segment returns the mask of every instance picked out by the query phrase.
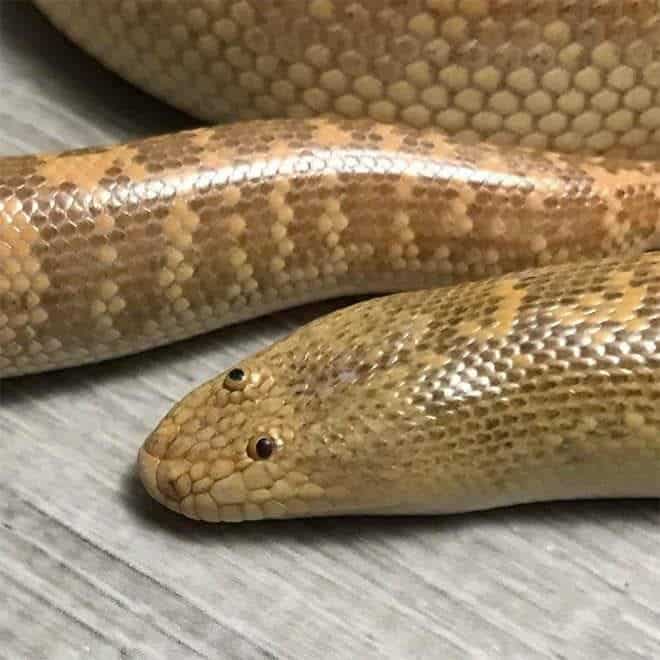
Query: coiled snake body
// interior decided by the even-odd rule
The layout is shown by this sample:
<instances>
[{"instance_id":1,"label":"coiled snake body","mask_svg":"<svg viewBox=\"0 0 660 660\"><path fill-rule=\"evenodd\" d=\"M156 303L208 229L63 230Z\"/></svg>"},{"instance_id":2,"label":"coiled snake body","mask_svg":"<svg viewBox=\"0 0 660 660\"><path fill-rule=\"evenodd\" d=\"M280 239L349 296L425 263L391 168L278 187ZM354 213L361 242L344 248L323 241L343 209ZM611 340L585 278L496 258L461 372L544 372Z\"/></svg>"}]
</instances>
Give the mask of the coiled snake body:
<instances>
[{"instance_id":1,"label":"coiled snake body","mask_svg":"<svg viewBox=\"0 0 660 660\"><path fill-rule=\"evenodd\" d=\"M37 1L38 5L75 40L130 80L202 117L290 117L187 132L109 148L0 160L0 375L8 376L90 362L148 348L305 301L344 294L424 289L369 301L320 320L194 391L170 412L140 450L140 471L147 490L159 501L191 517L217 521L342 513L399 513L460 511L541 499L600 496L658 496L659 457L660 259L653 251L660 243L659 169L655 163L660 61L655 60L658 20L656 3L586 2L513 3L460 0L257 2L245 0L90 2ZM547 154L510 146L553 147Z\"/></svg>"}]
</instances>

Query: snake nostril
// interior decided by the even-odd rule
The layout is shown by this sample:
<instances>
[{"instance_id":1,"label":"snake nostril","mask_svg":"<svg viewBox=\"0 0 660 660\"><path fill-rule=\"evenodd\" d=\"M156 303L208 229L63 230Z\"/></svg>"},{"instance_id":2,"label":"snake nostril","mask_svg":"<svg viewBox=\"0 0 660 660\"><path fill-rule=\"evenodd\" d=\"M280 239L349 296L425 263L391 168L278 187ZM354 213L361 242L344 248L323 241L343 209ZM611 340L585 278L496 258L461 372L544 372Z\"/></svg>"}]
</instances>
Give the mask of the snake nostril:
<instances>
[{"instance_id":1,"label":"snake nostril","mask_svg":"<svg viewBox=\"0 0 660 660\"><path fill-rule=\"evenodd\" d=\"M156 477L158 488L163 495L169 498L177 500L181 498L182 494L177 487L177 483L180 477L188 472L191 466L189 462L181 459L165 460L161 461L157 468Z\"/></svg>"},{"instance_id":2,"label":"snake nostril","mask_svg":"<svg viewBox=\"0 0 660 660\"><path fill-rule=\"evenodd\" d=\"M167 452L168 449L177 435L178 427L172 420L166 419L159 426L146 440L143 446L146 451L153 456L159 458L163 458Z\"/></svg>"}]
</instances>

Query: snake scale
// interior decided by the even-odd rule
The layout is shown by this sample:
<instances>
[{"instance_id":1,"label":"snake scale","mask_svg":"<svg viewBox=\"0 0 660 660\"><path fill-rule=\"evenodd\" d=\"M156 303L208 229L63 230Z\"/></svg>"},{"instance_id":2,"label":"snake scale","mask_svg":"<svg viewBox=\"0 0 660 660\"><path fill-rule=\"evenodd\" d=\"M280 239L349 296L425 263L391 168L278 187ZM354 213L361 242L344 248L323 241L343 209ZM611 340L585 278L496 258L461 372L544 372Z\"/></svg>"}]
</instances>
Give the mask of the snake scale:
<instances>
[{"instance_id":1,"label":"snake scale","mask_svg":"<svg viewBox=\"0 0 660 660\"><path fill-rule=\"evenodd\" d=\"M660 17L656 1L588 0L189 0L35 0L37 4L69 37L130 81L200 118L253 120L102 148L0 160L0 376L7 377L81 364L132 353L300 303L346 294L390 293L321 318L194 390L170 411L140 449L139 470L148 493L167 506L192 518L218 522L315 515L456 512L546 499L660 495L660 253L660 69Z\"/></svg>"}]
</instances>

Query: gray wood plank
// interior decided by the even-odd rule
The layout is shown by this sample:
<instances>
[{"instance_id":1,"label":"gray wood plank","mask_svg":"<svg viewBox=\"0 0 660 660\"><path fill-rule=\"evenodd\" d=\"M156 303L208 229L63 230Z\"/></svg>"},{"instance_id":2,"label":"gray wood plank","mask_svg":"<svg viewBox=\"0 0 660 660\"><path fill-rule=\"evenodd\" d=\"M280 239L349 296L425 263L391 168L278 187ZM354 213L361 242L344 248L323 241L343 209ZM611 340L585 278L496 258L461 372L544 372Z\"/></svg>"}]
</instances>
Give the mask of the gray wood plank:
<instances>
[{"instance_id":1,"label":"gray wood plank","mask_svg":"<svg viewBox=\"0 0 660 660\"><path fill-rule=\"evenodd\" d=\"M292 521L219 527L195 524L160 508L143 493L134 473L135 452L145 436L175 400L212 374L337 304L331 303L281 314L153 352L100 365L0 383L0 658L311 658L658 658L660 653L660 511L656 501L548 504L453 517ZM184 127L194 123L112 76L56 33L28 3L0 2L0 153L11 154L103 143Z\"/></svg>"}]
</instances>

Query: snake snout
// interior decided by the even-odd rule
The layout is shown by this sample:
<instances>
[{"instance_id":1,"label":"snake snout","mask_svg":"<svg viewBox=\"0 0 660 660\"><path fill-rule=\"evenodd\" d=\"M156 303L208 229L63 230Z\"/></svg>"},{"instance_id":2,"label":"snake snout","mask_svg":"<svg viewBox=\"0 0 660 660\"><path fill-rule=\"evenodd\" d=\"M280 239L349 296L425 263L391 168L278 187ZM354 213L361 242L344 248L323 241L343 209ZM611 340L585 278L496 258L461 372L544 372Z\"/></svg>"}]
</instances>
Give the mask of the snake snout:
<instances>
[{"instance_id":1,"label":"snake snout","mask_svg":"<svg viewBox=\"0 0 660 660\"><path fill-rule=\"evenodd\" d=\"M190 478L189 473L192 466L191 462L182 457L177 449L177 441L179 437L179 427L169 418L165 418L155 431L150 434L139 451L138 458L138 473L145 488L152 497L169 508L181 513L181 501L190 493Z\"/></svg>"},{"instance_id":2,"label":"snake snout","mask_svg":"<svg viewBox=\"0 0 660 660\"><path fill-rule=\"evenodd\" d=\"M155 458L162 459L168 454L171 456L171 450L176 448L173 447L179 435L179 426L169 417L165 417L160 423L156 429L148 436L143 445L143 449Z\"/></svg>"},{"instance_id":3,"label":"snake snout","mask_svg":"<svg viewBox=\"0 0 660 660\"><path fill-rule=\"evenodd\" d=\"M230 521L239 521L255 515L246 499L248 494L239 462L232 456L220 457L217 450L210 447L208 442L194 440L190 435L183 432L177 423L168 416L145 441L138 454L138 472L144 487L151 496L166 507L192 518L211 522ZM222 436L218 436L217 444L224 444Z\"/></svg>"},{"instance_id":4,"label":"snake snout","mask_svg":"<svg viewBox=\"0 0 660 660\"><path fill-rule=\"evenodd\" d=\"M161 458L149 452L145 445L139 450L138 461L139 476L147 492L161 504L188 517L213 522L238 522L248 518L255 519L263 517L260 507L247 501L247 493L241 473L233 471L233 465L230 461L222 460L216 461L205 468L199 463L194 464L183 458ZM204 475L196 475L196 472L204 472ZM226 475L216 479L222 473Z\"/></svg>"},{"instance_id":5,"label":"snake snout","mask_svg":"<svg viewBox=\"0 0 660 660\"><path fill-rule=\"evenodd\" d=\"M188 475L191 465L188 461L181 459L166 459L158 457L151 453L144 446L139 449L138 460L138 470L140 478L147 492L160 503L177 512L181 512L180 502L188 493L190 479Z\"/></svg>"}]
</instances>

